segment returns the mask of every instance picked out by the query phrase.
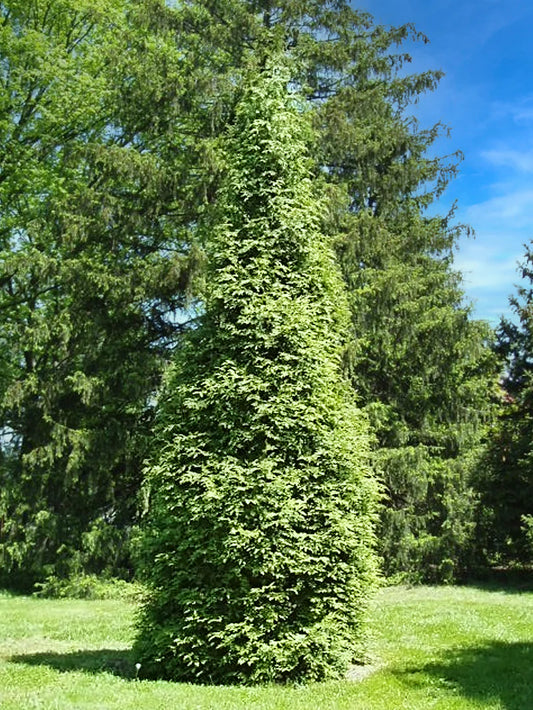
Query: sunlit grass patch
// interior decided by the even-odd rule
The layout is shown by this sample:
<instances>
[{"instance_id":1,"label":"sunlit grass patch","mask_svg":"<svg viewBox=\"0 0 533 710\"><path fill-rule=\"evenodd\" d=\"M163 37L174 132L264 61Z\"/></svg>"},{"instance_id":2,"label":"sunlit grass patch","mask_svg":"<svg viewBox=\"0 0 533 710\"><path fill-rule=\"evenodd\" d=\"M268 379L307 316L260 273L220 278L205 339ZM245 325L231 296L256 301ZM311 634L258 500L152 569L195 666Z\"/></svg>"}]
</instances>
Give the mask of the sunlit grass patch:
<instances>
[{"instance_id":1,"label":"sunlit grass patch","mask_svg":"<svg viewBox=\"0 0 533 710\"><path fill-rule=\"evenodd\" d=\"M135 659L130 651L135 607L127 601L50 600L0 595L0 709L11 710L26 708L52 709L143 710L312 710L464 710L525 710L533 707L533 594L460 587L385 588L378 596L374 606L371 645L371 672L356 673L354 680L305 686L231 687L201 686L136 680Z\"/></svg>"}]
</instances>

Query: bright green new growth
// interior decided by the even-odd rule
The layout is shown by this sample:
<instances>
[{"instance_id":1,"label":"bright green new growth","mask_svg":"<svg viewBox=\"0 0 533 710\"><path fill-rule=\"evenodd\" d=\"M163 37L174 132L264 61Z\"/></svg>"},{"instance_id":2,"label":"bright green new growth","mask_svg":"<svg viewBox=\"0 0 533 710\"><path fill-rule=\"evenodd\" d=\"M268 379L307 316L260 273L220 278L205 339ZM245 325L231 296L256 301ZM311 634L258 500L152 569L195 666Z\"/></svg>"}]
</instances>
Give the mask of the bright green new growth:
<instances>
[{"instance_id":1,"label":"bright green new growth","mask_svg":"<svg viewBox=\"0 0 533 710\"><path fill-rule=\"evenodd\" d=\"M144 543L145 566L152 590L142 613L135 652L146 675L181 680L224 683L311 680L340 676L362 652L362 623L367 599L375 579L372 524L376 489L367 469L367 424L350 400L350 389L340 376L344 337L350 315L330 242L319 231L321 207L312 182L306 146L310 134L306 118L287 92L284 71L266 68L246 83L225 147L226 177L218 204L203 227L211 231L205 314L200 325L186 340L168 377L160 405L161 452L148 474L152 500Z\"/></svg>"}]
</instances>

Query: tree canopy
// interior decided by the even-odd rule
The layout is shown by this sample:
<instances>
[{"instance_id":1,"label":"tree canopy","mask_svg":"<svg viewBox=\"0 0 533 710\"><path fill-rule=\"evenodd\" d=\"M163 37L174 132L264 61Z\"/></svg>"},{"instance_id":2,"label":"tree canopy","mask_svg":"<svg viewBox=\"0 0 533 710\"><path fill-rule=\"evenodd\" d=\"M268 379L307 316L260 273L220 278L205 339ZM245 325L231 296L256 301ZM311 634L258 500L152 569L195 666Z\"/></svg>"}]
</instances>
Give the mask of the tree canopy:
<instances>
[{"instance_id":1,"label":"tree canopy","mask_svg":"<svg viewBox=\"0 0 533 710\"><path fill-rule=\"evenodd\" d=\"M4 461L1 486L3 571L12 583L29 584L54 571L65 573L86 541L87 564L98 569L109 564L119 571L124 561L119 542L134 522L140 470L150 418L150 400L159 380L162 362L176 327L172 316L183 302L194 255L183 243L180 224L169 220L181 204L178 178L184 159L166 140L164 122L175 113L179 94L175 78L179 57L170 29L149 4L106 0L97 3L60 0L1 3L2 98L0 197L2 352L1 405ZM161 110L153 101L157 95L165 109Z\"/></svg>"}]
</instances>

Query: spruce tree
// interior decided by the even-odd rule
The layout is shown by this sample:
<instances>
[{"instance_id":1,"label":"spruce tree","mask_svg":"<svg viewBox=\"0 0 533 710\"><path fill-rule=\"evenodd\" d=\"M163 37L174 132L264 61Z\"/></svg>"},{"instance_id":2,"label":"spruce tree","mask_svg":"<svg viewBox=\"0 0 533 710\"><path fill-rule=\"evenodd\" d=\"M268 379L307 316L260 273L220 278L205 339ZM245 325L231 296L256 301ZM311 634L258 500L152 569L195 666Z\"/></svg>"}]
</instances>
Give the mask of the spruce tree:
<instances>
[{"instance_id":1,"label":"spruce tree","mask_svg":"<svg viewBox=\"0 0 533 710\"><path fill-rule=\"evenodd\" d=\"M159 454L149 468L147 478L151 499L143 552L150 589L138 630L135 652L145 676L216 683L314 680L341 675L361 652L363 612L375 577L372 524L376 488L367 468L368 442L366 422L353 403L353 395L340 370L349 317L347 303L330 239L319 232L322 205L310 173L308 120L301 101L287 92L288 73L270 59L250 70L236 108L234 122L223 142L224 177L218 200L198 228L210 232L205 311L198 326L181 345L159 401Z\"/></svg>"},{"instance_id":2,"label":"spruce tree","mask_svg":"<svg viewBox=\"0 0 533 710\"><path fill-rule=\"evenodd\" d=\"M450 581L470 567L477 507L476 473L484 454L484 438L492 418L491 397L495 389L497 366L489 345L491 333L487 324L472 320L461 289L461 278L452 267L453 230L440 217L424 218L417 209L398 206L384 217L361 212L354 217L339 251L349 285L354 338L348 361L352 379L378 439L373 459L385 492L378 537L386 575L398 574L418 581Z\"/></svg>"},{"instance_id":3,"label":"spruce tree","mask_svg":"<svg viewBox=\"0 0 533 710\"><path fill-rule=\"evenodd\" d=\"M168 218L188 203L179 177L195 158L194 147L174 130L169 146L168 121L175 123L190 86L176 79L183 65L165 4L134 0L17 0L0 4L1 101L0 146L4 157L0 168L0 355L2 359L0 385L0 519L0 573L4 583L29 588L48 574L64 574L81 567L93 572L132 573L126 542L136 516L140 474L151 417L151 402L169 346L176 337L175 311L184 304L190 264L190 244L183 246L180 224Z\"/></svg>"},{"instance_id":4,"label":"spruce tree","mask_svg":"<svg viewBox=\"0 0 533 710\"><path fill-rule=\"evenodd\" d=\"M497 330L496 350L504 365L504 374L501 384L498 419L492 429L485 465L478 473L478 485L481 495L481 504L479 512L478 539L480 558L491 565L509 565L517 562L531 565L533 561L533 302L533 251L531 244L526 247L525 259L520 268L523 281L510 301L515 320L503 319Z\"/></svg>"}]
</instances>

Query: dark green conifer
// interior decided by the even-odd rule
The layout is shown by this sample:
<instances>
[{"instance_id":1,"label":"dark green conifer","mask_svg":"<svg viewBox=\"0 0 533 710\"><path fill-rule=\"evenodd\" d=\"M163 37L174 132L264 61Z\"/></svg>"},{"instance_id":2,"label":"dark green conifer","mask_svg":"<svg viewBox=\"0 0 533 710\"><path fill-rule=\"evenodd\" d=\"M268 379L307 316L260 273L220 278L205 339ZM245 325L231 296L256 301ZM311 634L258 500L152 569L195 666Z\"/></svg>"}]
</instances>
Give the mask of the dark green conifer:
<instances>
[{"instance_id":1,"label":"dark green conifer","mask_svg":"<svg viewBox=\"0 0 533 710\"><path fill-rule=\"evenodd\" d=\"M362 212L355 216L340 250L351 298L354 341L348 360L353 380L377 437L374 461L385 489L378 539L386 575L400 574L416 580L449 581L470 567L477 505L474 476L483 456L483 439L492 415L491 397L496 383L496 362L489 348L490 330L486 324L471 319L469 307L464 303L460 275L453 271L452 252L455 234L441 218L423 218L417 209L391 204L385 217Z\"/></svg>"},{"instance_id":2,"label":"dark green conifer","mask_svg":"<svg viewBox=\"0 0 533 710\"><path fill-rule=\"evenodd\" d=\"M28 587L48 575L80 570L132 574L126 539L135 522L142 460L151 418L151 397L160 380L161 364L175 333L174 311L182 305L190 271L190 244L183 248L181 224L168 218L188 203L179 176L196 154L174 130L171 147L167 123L178 114L189 84L175 80L183 65L163 4L137 0L15 0L0 4L0 151L0 352L2 375L0 379L0 573L4 584Z\"/></svg>"},{"instance_id":3,"label":"dark green conifer","mask_svg":"<svg viewBox=\"0 0 533 710\"><path fill-rule=\"evenodd\" d=\"M529 565L533 564L533 252L531 244L526 247L525 259L521 266L521 274L523 281L510 301L516 320L503 319L497 330L496 350L502 360L505 373L501 383L499 417L492 429L485 465L478 473L478 485L482 496L479 512L478 540L480 559L494 565L509 565L517 562Z\"/></svg>"}]
</instances>

